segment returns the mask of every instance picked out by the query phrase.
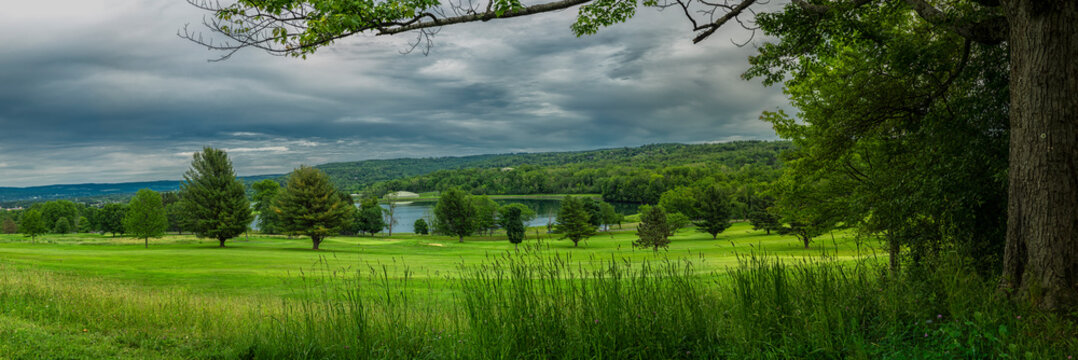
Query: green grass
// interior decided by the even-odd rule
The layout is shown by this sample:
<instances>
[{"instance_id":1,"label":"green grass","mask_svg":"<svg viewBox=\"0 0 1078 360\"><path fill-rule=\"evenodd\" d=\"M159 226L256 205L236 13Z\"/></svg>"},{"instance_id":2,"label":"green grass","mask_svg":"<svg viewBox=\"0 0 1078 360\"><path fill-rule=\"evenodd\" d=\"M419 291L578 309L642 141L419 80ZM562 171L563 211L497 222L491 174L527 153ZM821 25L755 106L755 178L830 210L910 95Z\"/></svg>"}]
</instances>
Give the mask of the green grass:
<instances>
[{"instance_id":1,"label":"green grass","mask_svg":"<svg viewBox=\"0 0 1078 360\"><path fill-rule=\"evenodd\" d=\"M858 242L851 234L838 232L820 237L807 250L794 238L757 232L739 223L713 241L709 235L683 230L666 251L633 250L631 230L600 234L575 249L568 240L532 239L517 251L503 237L469 238L462 245L452 238L394 234L394 238L331 238L319 252L309 250L309 240L260 236L230 241L228 249L185 235L153 240L145 250L139 240L86 235L45 236L34 243L20 236L0 236L0 359L194 358L325 359L362 358L498 359L503 358L903 358L1064 358L1078 355L1077 327L1071 317L1037 312L1001 298L994 290L994 280L978 278L956 261L895 277L884 275L875 244Z\"/></svg>"}]
</instances>

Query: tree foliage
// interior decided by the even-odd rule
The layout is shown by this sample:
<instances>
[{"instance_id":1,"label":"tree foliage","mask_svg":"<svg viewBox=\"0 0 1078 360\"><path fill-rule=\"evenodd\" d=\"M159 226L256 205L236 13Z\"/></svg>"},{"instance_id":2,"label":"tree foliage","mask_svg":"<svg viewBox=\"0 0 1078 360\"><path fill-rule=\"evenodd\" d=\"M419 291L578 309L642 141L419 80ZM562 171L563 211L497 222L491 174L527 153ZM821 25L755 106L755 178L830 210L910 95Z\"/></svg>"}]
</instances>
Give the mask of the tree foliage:
<instances>
[{"instance_id":1,"label":"tree foliage","mask_svg":"<svg viewBox=\"0 0 1078 360\"><path fill-rule=\"evenodd\" d=\"M670 225L667 221L667 215L664 209L660 206L653 206L645 205L640 208L641 216L641 222L637 230L638 239L633 242L634 247L647 248L652 248L655 252L660 247L666 248L670 242L669 236L672 231Z\"/></svg>"},{"instance_id":2,"label":"tree foliage","mask_svg":"<svg viewBox=\"0 0 1078 360\"><path fill-rule=\"evenodd\" d=\"M311 238L314 250L318 250L320 244L324 238L338 233L351 222L354 207L342 199L338 191L323 172L312 167L302 166L293 171L284 190L277 198L276 205L272 209L278 216L284 229L290 233L307 235Z\"/></svg>"},{"instance_id":3,"label":"tree foliage","mask_svg":"<svg viewBox=\"0 0 1078 360\"><path fill-rule=\"evenodd\" d=\"M110 233L114 236L125 233L123 222L125 216L128 209L126 204L114 203L106 204L98 214L98 220L99 230L105 233Z\"/></svg>"},{"instance_id":4,"label":"tree foliage","mask_svg":"<svg viewBox=\"0 0 1078 360\"><path fill-rule=\"evenodd\" d=\"M568 239L572 241L576 248L580 241L594 235L596 228L592 223L591 217L585 204L585 200L579 197L566 196L562 201L557 217L555 226L556 232L562 234L562 239Z\"/></svg>"},{"instance_id":5,"label":"tree foliage","mask_svg":"<svg viewBox=\"0 0 1078 360\"><path fill-rule=\"evenodd\" d=\"M47 228L43 218L40 212L36 210L28 210L22 217L19 226L19 230L24 234L33 240L37 237L47 232Z\"/></svg>"},{"instance_id":6,"label":"tree foliage","mask_svg":"<svg viewBox=\"0 0 1078 360\"><path fill-rule=\"evenodd\" d=\"M194 154L190 169L184 175L185 180L181 186L181 195L186 212L191 220L191 229L197 236L218 239L221 248L225 246L225 241L244 233L254 218L245 191L243 183L237 180L230 160L224 151L206 146L202 151Z\"/></svg>"},{"instance_id":7,"label":"tree foliage","mask_svg":"<svg viewBox=\"0 0 1078 360\"><path fill-rule=\"evenodd\" d=\"M5 217L0 226L0 232L7 234L14 234L18 232L18 227L14 220L9 217Z\"/></svg>"},{"instance_id":8,"label":"tree foliage","mask_svg":"<svg viewBox=\"0 0 1078 360\"><path fill-rule=\"evenodd\" d=\"M280 221L277 214L272 208L277 198L281 191L280 183L272 179L264 179L253 184L252 183L254 207L258 214L259 231L268 234L275 234L280 233Z\"/></svg>"},{"instance_id":9,"label":"tree foliage","mask_svg":"<svg viewBox=\"0 0 1078 360\"><path fill-rule=\"evenodd\" d=\"M414 222L413 227L415 234L424 235L429 235L429 228L427 222L423 218L419 218Z\"/></svg>"},{"instance_id":10,"label":"tree foliage","mask_svg":"<svg viewBox=\"0 0 1078 360\"><path fill-rule=\"evenodd\" d=\"M732 217L732 209L730 197L723 189L716 185L711 185L705 187L698 192L698 197L694 203L695 220L693 223L699 231L710 234L715 239L717 235L731 226L730 221Z\"/></svg>"},{"instance_id":11,"label":"tree foliage","mask_svg":"<svg viewBox=\"0 0 1078 360\"><path fill-rule=\"evenodd\" d=\"M72 232L72 225L70 220L66 217L61 217L57 219L52 228L52 233L59 234L66 234Z\"/></svg>"},{"instance_id":12,"label":"tree foliage","mask_svg":"<svg viewBox=\"0 0 1078 360\"><path fill-rule=\"evenodd\" d=\"M147 189L143 189L138 191L128 204L128 209L123 220L124 229L133 236L144 240L144 247L148 248L148 238L158 238L163 236L168 227L168 223L161 195L154 191Z\"/></svg>"},{"instance_id":13,"label":"tree foliage","mask_svg":"<svg viewBox=\"0 0 1078 360\"><path fill-rule=\"evenodd\" d=\"M519 244L524 240L525 232L525 228L522 216L522 212L520 207L505 207L506 210L503 214L503 221L509 242L515 245Z\"/></svg>"},{"instance_id":14,"label":"tree foliage","mask_svg":"<svg viewBox=\"0 0 1078 360\"><path fill-rule=\"evenodd\" d=\"M382 231L386 226L383 214L383 210L377 198L367 198L362 200L359 208L355 210L355 215L354 228L357 233L367 233L372 236L377 233Z\"/></svg>"},{"instance_id":15,"label":"tree foliage","mask_svg":"<svg viewBox=\"0 0 1078 360\"><path fill-rule=\"evenodd\" d=\"M463 238L472 234L478 229L479 224L477 220L478 214L475 203L468 194L459 189L453 188L441 193L438 201L434 208L434 213L437 219L439 227L439 231L446 234L458 237L459 242L463 242Z\"/></svg>"}]
</instances>

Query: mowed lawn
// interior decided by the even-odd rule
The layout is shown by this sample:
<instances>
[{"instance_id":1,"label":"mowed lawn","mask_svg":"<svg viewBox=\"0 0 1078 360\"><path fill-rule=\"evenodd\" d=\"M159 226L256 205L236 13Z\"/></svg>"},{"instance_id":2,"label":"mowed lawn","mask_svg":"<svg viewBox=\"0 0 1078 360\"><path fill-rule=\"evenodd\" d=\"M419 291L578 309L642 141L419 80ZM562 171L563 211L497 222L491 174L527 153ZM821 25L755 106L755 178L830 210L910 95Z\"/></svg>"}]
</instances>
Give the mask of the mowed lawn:
<instances>
[{"instance_id":1,"label":"mowed lawn","mask_svg":"<svg viewBox=\"0 0 1078 360\"><path fill-rule=\"evenodd\" d=\"M0 266L15 270L45 271L68 277L85 277L127 285L175 289L210 295L262 296L294 296L303 279L327 274L376 273L396 279L409 277L411 286L439 291L452 279L460 275L462 266L476 266L490 262L504 253L516 251L503 235L467 237L462 244L452 237L398 234L388 237L383 234L373 237L333 237L325 241L320 251L312 251L310 239L255 235L229 240L226 248L219 248L216 240L196 238L190 235L169 235L160 239L150 239L149 249L143 248L143 240L94 234L43 235L33 242L21 235L0 235ZM819 260L823 254L836 261L882 257L877 241L858 241L854 235L846 232L836 232L818 237L807 250L795 237L755 231L746 223L737 223L713 240L710 235L683 228L672 240L669 249L656 252L632 248L636 237L632 226L600 233L574 248L569 240L558 240L556 234L539 233L536 241L536 228L529 229L528 238L520 248L539 246L541 257L559 256L574 266L597 267L611 261L640 263L645 261L688 260L699 275L721 273L738 263L739 256L766 255L794 260L807 259Z\"/></svg>"}]
</instances>

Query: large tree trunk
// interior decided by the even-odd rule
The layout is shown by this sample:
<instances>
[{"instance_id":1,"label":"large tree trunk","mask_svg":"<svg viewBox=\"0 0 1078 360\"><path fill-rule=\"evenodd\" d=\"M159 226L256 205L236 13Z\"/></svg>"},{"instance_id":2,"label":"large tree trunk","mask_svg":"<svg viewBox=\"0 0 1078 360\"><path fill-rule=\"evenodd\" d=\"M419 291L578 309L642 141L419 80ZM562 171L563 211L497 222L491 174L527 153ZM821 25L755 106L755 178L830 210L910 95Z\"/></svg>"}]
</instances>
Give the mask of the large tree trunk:
<instances>
[{"instance_id":1,"label":"large tree trunk","mask_svg":"<svg viewBox=\"0 0 1078 360\"><path fill-rule=\"evenodd\" d=\"M218 239L220 244L219 245L220 248L224 248L225 247L225 243L227 239Z\"/></svg>"},{"instance_id":2,"label":"large tree trunk","mask_svg":"<svg viewBox=\"0 0 1078 360\"><path fill-rule=\"evenodd\" d=\"M318 237L312 237L313 249L314 250L319 250L320 243L322 242L322 239Z\"/></svg>"},{"instance_id":3,"label":"large tree trunk","mask_svg":"<svg viewBox=\"0 0 1078 360\"><path fill-rule=\"evenodd\" d=\"M1010 74L1010 141L1007 240L1004 261L1003 287L1048 309L1069 309L1078 305L1078 1L1019 0L1005 2L1009 26Z\"/></svg>"}]
</instances>

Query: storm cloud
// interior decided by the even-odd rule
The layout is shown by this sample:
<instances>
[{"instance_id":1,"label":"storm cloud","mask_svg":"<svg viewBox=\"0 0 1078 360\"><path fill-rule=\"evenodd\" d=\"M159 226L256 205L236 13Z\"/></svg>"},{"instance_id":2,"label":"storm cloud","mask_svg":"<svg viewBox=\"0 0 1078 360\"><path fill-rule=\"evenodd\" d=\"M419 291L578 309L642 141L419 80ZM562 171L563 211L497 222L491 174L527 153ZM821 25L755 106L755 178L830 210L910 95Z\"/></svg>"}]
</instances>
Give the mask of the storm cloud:
<instances>
[{"instance_id":1,"label":"storm cloud","mask_svg":"<svg viewBox=\"0 0 1078 360\"><path fill-rule=\"evenodd\" d=\"M531 151L558 151L672 142L698 142L776 138L769 126L758 120L761 111L790 106L780 90L740 79L754 46L736 47L731 40L743 41L749 35L737 28L718 33L702 44L692 45L689 25L676 13L642 9L634 20L577 39L568 29L577 14L572 10L524 18L454 26L440 31L428 56L418 53L402 55L412 37L407 34L390 37L358 36L337 43L304 60L271 56L251 49L223 62L206 62L219 55L175 36L187 22L196 30L205 14L181 1L138 0L23 2L7 6L0 33L5 48L0 57L0 186L26 186L59 183L134 181L181 178L193 152L207 145L227 149L241 175L284 173L299 165L381 158L438 156Z\"/></svg>"}]
</instances>

